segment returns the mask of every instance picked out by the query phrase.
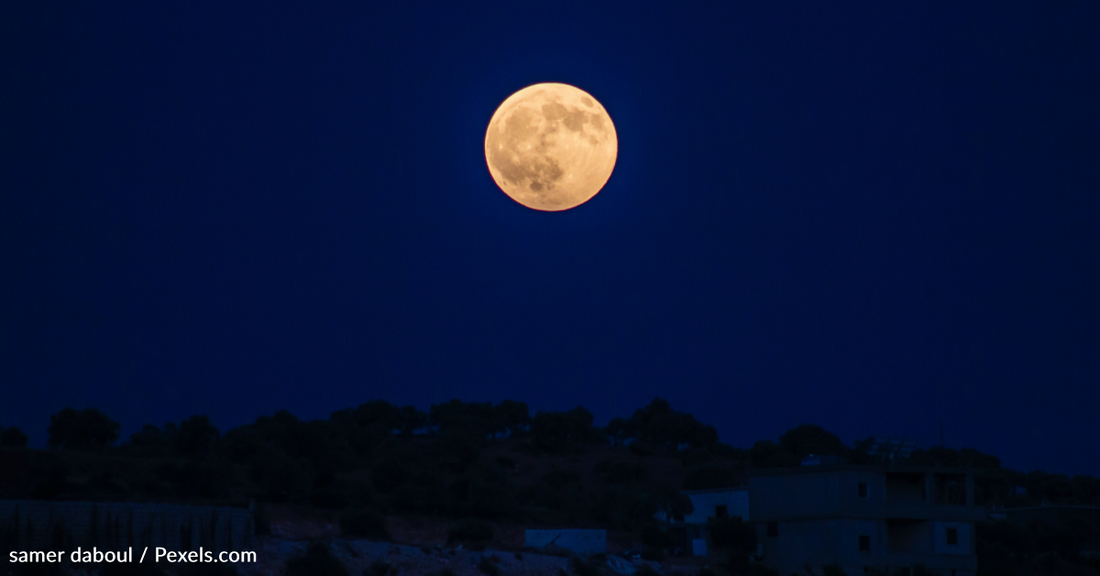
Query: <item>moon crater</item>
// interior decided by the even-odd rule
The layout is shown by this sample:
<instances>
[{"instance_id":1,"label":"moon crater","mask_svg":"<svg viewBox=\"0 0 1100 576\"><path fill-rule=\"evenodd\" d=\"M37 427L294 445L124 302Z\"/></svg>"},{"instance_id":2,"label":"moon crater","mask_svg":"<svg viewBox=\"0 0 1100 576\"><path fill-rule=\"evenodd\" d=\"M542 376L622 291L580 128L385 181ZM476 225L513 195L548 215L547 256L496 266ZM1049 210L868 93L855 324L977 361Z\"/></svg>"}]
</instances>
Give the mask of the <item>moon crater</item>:
<instances>
[{"instance_id":1,"label":"moon crater","mask_svg":"<svg viewBox=\"0 0 1100 576\"><path fill-rule=\"evenodd\" d=\"M584 91L569 85L553 83L544 83L527 87L513 94L500 105L490 121L485 140L486 160L493 179L505 193L521 204L537 210L558 211L572 208L590 199L605 185L613 169L617 155L617 136L610 118L602 106Z\"/></svg>"}]
</instances>

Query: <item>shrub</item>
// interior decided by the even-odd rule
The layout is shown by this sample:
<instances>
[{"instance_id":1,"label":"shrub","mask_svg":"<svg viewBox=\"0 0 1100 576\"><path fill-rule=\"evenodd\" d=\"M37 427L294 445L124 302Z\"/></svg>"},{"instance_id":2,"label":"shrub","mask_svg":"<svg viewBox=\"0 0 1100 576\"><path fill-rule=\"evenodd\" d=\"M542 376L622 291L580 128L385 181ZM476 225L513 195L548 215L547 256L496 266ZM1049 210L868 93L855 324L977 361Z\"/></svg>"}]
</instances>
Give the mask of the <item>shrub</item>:
<instances>
[{"instance_id":1,"label":"shrub","mask_svg":"<svg viewBox=\"0 0 1100 576\"><path fill-rule=\"evenodd\" d=\"M261 503L257 503L254 510L253 515L254 530L256 535L271 535L271 529L270 514L267 506Z\"/></svg>"},{"instance_id":2,"label":"shrub","mask_svg":"<svg viewBox=\"0 0 1100 576\"><path fill-rule=\"evenodd\" d=\"M6 428L0 427L0 447L25 448L28 444L28 437L22 431L15 427Z\"/></svg>"},{"instance_id":3,"label":"shrub","mask_svg":"<svg viewBox=\"0 0 1100 576\"><path fill-rule=\"evenodd\" d=\"M488 576L500 576L501 572L500 568L487 557L482 557L477 566L480 571Z\"/></svg>"},{"instance_id":4,"label":"shrub","mask_svg":"<svg viewBox=\"0 0 1100 576\"><path fill-rule=\"evenodd\" d=\"M225 563L223 564L193 564L182 568L177 574L177 576L239 576L235 564ZM102 576L107 576L104 572Z\"/></svg>"},{"instance_id":5,"label":"shrub","mask_svg":"<svg viewBox=\"0 0 1100 576\"><path fill-rule=\"evenodd\" d=\"M98 450L110 445L119 437L120 424L113 421L97 409L89 408L80 411L67 407L51 416L51 423L48 428L48 447L70 450Z\"/></svg>"},{"instance_id":6,"label":"shrub","mask_svg":"<svg viewBox=\"0 0 1100 576\"><path fill-rule=\"evenodd\" d=\"M600 569L599 571L600 564L594 558L590 558L586 561L576 555L571 558L571 566L574 572L579 576L599 576Z\"/></svg>"},{"instance_id":7,"label":"shrub","mask_svg":"<svg viewBox=\"0 0 1100 576\"><path fill-rule=\"evenodd\" d=\"M341 533L348 536L357 536L374 540L390 540L391 536L388 531L384 517L370 510L360 509L345 513L340 519Z\"/></svg>"},{"instance_id":8,"label":"shrub","mask_svg":"<svg viewBox=\"0 0 1100 576\"><path fill-rule=\"evenodd\" d=\"M97 565L98 573L102 576L165 576L166 572L152 563L105 563ZM30 574L35 576L49 574L64 574L65 572L59 570L56 572L43 572L33 571L29 573L21 572L14 572L14 574Z\"/></svg>"},{"instance_id":9,"label":"shrub","mask_svg":"<svg viewBox=\"0 0 1100 576\"><path fill-rule=\"evenodd\" d=\"M752 524L743 521L738 517L729 517L725 518L708 518L708 525L711 533L710 544L715 548L749 555L756 548L756 534Z\"/></svg>"},{"instance_id":10,"label":"shrub","mask_svg":"<svg viewBox=\"0 0 1100 576\"><path fill-rule=\"evenodd\" d=\"M846 576L846 573L840 565L836 563L832 563L822 567L823 576Z\"/></svg>"},{"instance_id":11,"label":"shrub","mask_svg":"<svg viewBox=\"0 0 1100 576\"><path fill-rule=\"evenodd\" d=\"M660 576L651 566L644 564L637 569L636 576Z\"/></svg>"},{"instance_id":12,"label":"shrub","mask_svg":"<svg viewBox=\"0 0 1100 576\"><path fill-rule=\"evenodd\" d=\"M667 548L673 545L673 539L671 535L660 527L653 524L648 524L642 528L641 535L642 542L645 546L655 548Z\"/></svg>"},{"instance_id":13,"label":"shrub","mask_svg":"<svg viewBox=\"0 0 1100 576\"><path fill-rule=\"evenodd\" d=\"M303 555L292 558L287 562L287 576L349 576L348 570L332 553L328 546L321 542L316 542L309 545Z\"/></svg>"},{"instance_id":14,"label":"shrub","mask_svg":"<svg viewBox=\"0 0 1100 576\"><path fill-rule=\"evenodd\" d=\"M387 576L392 568L390 564L382 560L379 559L372 562L364 572L364 576Z\"/></svg>"},{"instance_id":15,"label":"shrub","mask_svg":"<svg viewBox=\"0 0 1100 576\"><path fill-rule=\"evenodd\" d=\"M468 542L484 542L492 539L493 535L492 526L486 522L475 518L467 518L451 524L448 530L447 542L450 543L457 541Z\"/></svg>"},{"instance_id":16,"label":"shrub","mask_svg":"<svg viewBox=\"0 0 1100 576\"><path fill-rule=\"evenodd\" d=\"M689 468L684 477L683 486L685 490L724 488L738 485L738 478L732 469L725 465L713 462L708 462Z\"/></svg>"}]
</instances>

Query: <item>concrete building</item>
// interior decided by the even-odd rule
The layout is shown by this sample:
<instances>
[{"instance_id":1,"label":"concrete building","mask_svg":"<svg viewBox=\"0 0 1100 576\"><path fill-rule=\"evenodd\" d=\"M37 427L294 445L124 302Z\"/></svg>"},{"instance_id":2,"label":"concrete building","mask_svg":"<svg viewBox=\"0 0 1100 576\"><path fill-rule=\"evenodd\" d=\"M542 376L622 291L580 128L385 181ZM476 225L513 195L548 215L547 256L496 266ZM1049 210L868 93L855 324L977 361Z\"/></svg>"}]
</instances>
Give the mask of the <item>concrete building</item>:
<instances>
[{"instance_id":1,"label":"concrete building","mask_svg":"<svg viewBox=\"0 0 1100 576\"><path fill-rule=\"evenodd\" d=\"M673 518L670 523L673 527L670 531L677 545L697 556L707 556L707 518L729 518L738 517L745 522L749 522L749 499L747 487L699 490L690 490L682 492L691 500L693 511L689 514ZM656 514L655 518L662 522L669 522L666 514L662 511Z\"/></svg>"},{"instance_id":2,"label":"concrete building","mask_svg":"<svg viewBox=\"0 0 1100 576\"><path fill-rule=\"evenodd\" d=\"M709 517L719 518L734 517L739 517L744 521L749 521L749 503L748 488L744 487L737 488L725 488L702 490L690 490L682 492L692 501L693 512L682 517L674 517L673 521L688 524L706 524ZM668 520L663 511L657 513L656 518L663 522Z\"/></svg>"},{"instance_id":3,"label":"concrete building","mask_svg":"<svg viewBox=\"0 0 1100 576\"><path fill-rule=\"evenodd\" d=\"M907 571L917 564L944 576L975 576L977 564L974 545L974 525L985 518L986 510L974 504L973 470L893 465L860 466L841 463L759 471L750 478L749 501L764 564L778 570L781 575L804 574L807 566L819 574L823 566L837 563L850 575L863 574L867 568Z\"/></svg>"}]
</instances>

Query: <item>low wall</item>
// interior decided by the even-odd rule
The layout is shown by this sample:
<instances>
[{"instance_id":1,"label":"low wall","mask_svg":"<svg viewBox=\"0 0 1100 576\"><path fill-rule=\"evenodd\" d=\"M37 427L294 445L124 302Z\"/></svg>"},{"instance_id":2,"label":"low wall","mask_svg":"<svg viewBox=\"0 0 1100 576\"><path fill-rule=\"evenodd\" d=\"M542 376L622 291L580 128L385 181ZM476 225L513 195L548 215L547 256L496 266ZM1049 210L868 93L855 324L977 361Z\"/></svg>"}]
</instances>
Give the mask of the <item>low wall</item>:
<instances>
[{"instance_id":1,"label":"low wall","mask_svg":"<svg viewBox=\"0 0 1100 576\"><path fill-rule=\"evenodd\" d=\"M102 549L119 549L129 546L159 546L174 550L193 550L201 547L214 551L239 549L251 546L254 532L252 512L243 508L136 503L0 500L0 547L12 550L70 550L78 546L96 546Z\"/></svg>"},{"instance_id":2,"label":"low wall","mask_svg":"<svg viewBox=\"0 0 1100 576\"><path fill-rule=\"evenodd\" d=\"M525 542L528 547L537 548L551 545L573 551L580 554L605 553L607 548L606 530L599 530L560 529L562 530L525 530Z\"/></svg>"}]
</instances>

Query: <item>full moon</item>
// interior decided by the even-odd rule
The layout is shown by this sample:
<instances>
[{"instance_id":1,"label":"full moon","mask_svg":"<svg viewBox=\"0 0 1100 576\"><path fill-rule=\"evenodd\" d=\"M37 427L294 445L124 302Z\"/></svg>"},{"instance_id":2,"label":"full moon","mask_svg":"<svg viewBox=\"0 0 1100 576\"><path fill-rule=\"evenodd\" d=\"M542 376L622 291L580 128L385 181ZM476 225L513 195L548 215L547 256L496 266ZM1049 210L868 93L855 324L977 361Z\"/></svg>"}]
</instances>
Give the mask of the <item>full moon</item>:
<instances>
[{"instance_id":1,"label":"full moon","mask_svg":"<svg viewBox=\"0 0 1100 576\"><path fill-rule=\"evenodd\" d=\"M617 135L610 117L602 105L586 92L570 85L558 83L540 83L522 89L508 97L493 114L485 138L486 159L492 178L507 195L524 206L541 211L562 211L578 206L595 196L607 182L613 170L617 156Z\"/></svg>"}]
</instances>

